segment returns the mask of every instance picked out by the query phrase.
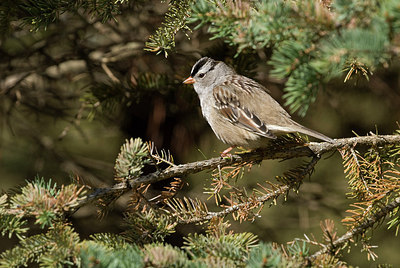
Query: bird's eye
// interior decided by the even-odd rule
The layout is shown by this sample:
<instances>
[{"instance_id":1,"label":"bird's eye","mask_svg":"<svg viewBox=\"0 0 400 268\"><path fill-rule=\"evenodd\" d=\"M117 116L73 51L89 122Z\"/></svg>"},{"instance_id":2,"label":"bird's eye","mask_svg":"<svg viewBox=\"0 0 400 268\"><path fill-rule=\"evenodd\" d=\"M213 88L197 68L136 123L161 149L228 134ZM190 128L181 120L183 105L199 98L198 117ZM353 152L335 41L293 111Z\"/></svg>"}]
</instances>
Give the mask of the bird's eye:
<instances>
[{"instance_id":1,"label":"bird's eye","mask_svg":"<svg viewBox=\"0 0 400 268\"><path fill-rule=\"evenodd\" d=\"M205 75L205 73L200 73L199 76L199 78L203 78Z\"/></svg>"}]
</instances>

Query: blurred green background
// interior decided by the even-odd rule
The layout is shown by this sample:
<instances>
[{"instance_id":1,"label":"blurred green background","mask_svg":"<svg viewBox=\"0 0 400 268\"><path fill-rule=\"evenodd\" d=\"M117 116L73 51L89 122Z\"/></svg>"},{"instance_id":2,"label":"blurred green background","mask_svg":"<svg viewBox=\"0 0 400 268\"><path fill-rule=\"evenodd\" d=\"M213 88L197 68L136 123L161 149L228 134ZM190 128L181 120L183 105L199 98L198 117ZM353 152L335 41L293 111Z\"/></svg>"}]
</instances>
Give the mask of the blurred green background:
<instances>
[{"instance_id":1,"label":"blurred green background","mask_svg":"<svg viewBox=\"0 0 400 268\"><path fill-rule=\"evenodd\" d=\"M239 71L251 76L271 90L273 96L281 103L284 81L273 79L269 76L270 68L267 63L271 52L263 49L252 55L244 55L234 58L236 51L220 40L209 41L210 36L203 29L189 33L190 39L178 32L176 53L170 53L168 58L144 50L144 43L162 21L168 4L150 1L139 6L132 4L125 6L117 20L103 23L84 13L65 13L45 31L30 32L28 27L15 24L9 36L0 41L0 178L2 191L13 191L37 176L55 181L59 184L69 183L77 176L82 183L98 188L113 185L113 166L120 147L126 138L139 137L146 141L153 141L158 148L169 149L177 163L185 163L218 156L227 146L217 140L201 114L197 97L192 87L180 84L189 74L191 67L198 58L207 55L233 64L248 59L251 68ZM343 84L342 78L328 84L319 92L317 100L310 108L305 118L293 117L300 123L333 138L348 137L370 133L391 134L399 127L395 124L400 117L400 90L399 61L373 74L368 81L358 76ZM232 229L238 232L248 231L257 234L261 240L285 243L305 234L321 239L320 221L333 219L340 235L347 231L339 221L345 217L349 202L346 197L347 183L343 173L340 155L336 152L331 156L325 156L317 165L314 175L302 185L298 193L292 192L286 201L278 199L277 205L265 206L260 215L254 222L236 222L231 219ZM95 232L120 232L123 213L129 196L122 196L105 218L99 220L94 206L83 207L70 220L83 238ZM388 262L395 267L400 265L399 244L393 230L386 231L384 225L375 232L372 244L380 245L376 250L379 257L376 262L367 262L365 253L360 253L360 247L353 246L346 259L350 264L362 267L374 267L378 264ZM299 160L285 161L265 161L255 167L238 182L251 190L260 182L271 179L297 164ZM202 192L210 182L210 173L203 172L186 178L187 183L179 196L188 196L207 201L208 195ZM178 227L178 232L169 239L170 243L182 244L182 234L203 230L198 226L188 225ZM0 251L11 247L16 241L1 237ZM131 88L115 86L114 78ZM213 209L213 199L208 202ZM104 102L97 103L103 96ZM104 58L110 60L104 65Z\"/></svg>"}]
</instances>

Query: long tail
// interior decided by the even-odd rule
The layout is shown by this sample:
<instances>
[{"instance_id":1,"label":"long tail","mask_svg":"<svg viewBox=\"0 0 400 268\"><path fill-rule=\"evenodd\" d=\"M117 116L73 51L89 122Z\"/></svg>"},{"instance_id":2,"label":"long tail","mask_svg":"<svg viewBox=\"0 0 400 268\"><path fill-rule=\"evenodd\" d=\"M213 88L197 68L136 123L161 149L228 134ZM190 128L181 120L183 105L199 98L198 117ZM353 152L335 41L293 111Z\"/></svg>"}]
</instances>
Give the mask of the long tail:
<instances>
[{"instance_id":1,"label":"long tail","mask_svg":"<svg viewBox=\"0 0 400 268\"><path fill-rule=\"evenodd\" d=\"M295 130L300 133L308 135L327 142L333 142L333 139L330 138L318 132L305 127L297 123L296 122Z\"/></svg>"}]
</instances>

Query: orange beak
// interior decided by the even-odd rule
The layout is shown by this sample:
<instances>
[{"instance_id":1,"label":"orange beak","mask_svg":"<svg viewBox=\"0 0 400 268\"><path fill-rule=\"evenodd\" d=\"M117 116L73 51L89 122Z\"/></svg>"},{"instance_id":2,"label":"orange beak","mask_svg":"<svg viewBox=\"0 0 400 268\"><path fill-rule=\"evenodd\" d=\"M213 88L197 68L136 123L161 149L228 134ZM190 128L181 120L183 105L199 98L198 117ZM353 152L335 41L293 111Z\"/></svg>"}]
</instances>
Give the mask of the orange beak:
<instances>
[{"instance_id":1,"label":"orange beak","mask_svg":"<svg viewBox=\"0 0 400 268\"><path fill-rule=\"evenodd\" d=\"M190 76L185 80L182 82L185 84L194 84L196 82L195 79Z\"/></svg>"}]
</instances>

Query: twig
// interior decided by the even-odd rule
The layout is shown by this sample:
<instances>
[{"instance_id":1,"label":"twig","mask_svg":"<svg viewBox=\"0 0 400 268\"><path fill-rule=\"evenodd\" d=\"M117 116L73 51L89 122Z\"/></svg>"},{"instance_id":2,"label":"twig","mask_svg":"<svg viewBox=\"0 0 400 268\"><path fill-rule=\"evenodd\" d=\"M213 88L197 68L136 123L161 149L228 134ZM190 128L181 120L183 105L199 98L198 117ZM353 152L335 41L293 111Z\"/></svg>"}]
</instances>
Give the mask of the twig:
<instances>
[{"instance_id":1,"label":"twig","mask_svg":"<svg viewBox=\"0 0 400 268\"><path fill-rule=\"evenodd\" d=\"M123 195L129 189L125 183L118 183L117 185L116 183L113 187L107 188L95 188L87 197L83 199L79 202L73 207L69 210L68 214L71 215L77 211L77 210L83 206L101 198L110 195L114 195L116 199Z\"/></svg>"},{"instance_id":2,"label":"twig","mask_svg":"<svg viewBox=\"0 0 400 268\"><path fill-rule=\"evenodd\" d=\"M324 248L318 251L312 255L306 258L309 261L311 261L323 254L333 252L338 248L342 246L354 237L363 233L369 228L371 228L374 224L378 222L388 214L394 210L395 208L400 207L400 196L390 203L383 207L376 213L369 217L358 225L358 226L352 229L334 241L324 246Z\"/></svg>"},{"instance_id":3,"label":"twig","mask_svg":"<svg viewBox=\"0 0 400 268\"><path fill-rule=\"evenodd\" d=\"M221 211L217 212L209 212L203 217L199 217L193 218L188 221L180 221L180 223L197 223L206 221L211 219L215 217L222 217L232 213L246 207L250 206L255 203L259 203L260 206L266 202L277 198L281 195L284 194L297 185L298 182L302 180L305 176L311 172L320 158L320 157L316 155L303 171L300 175L299 181L291 184L278 186L279 189L264 195L260 196L253 200L235 205L229 207Z\"/></svg>"},{"instance_id":4,"label":"twig","mask_svg":"<svg viewBox=\"0 0 400 268\"><path fill-rule=\"evenodd\" d=\"M101 62L101 66L107 75L113 82L117 83L121 83L119 79L113 74L111 70L110 70L105 62Z\"/></svg>"},{"instance_id":5,"label":"twig","mask_svg":"<svg viewBox=\"0 0 400 268\"><path fill-rule=\"evenodd\" d=\"M371 195L369 188L365 179L362 173L361 166L359 162L356 154L354 148L351 148L350 150L353 157L357 165L359 172L359 176L363 183L365 188L366 188L366 191Z\"/></svg>"},{"instance_id":6,"label":"twig","mask_svg":"<svg viewBox=\"0 0 400 268\"><path fill-rule=\"evenodd\" d=\"M197 223L204 222L210 220L215 217L223 217L239 210L254 203L254 201L247 201L249 202L242 203L235 205L229 207L221 211L217 212L208 212L206 213L208 214L203 217L195 217L189 220L180 220L179 223ZM293 187L292 185L283 185L276 190L270 193L264 195L257 198L256 201L260 203L260 205L268 201L268 200L272 200L277 198L281 195L285 193Z\"/></svg>"}]
</instances>

